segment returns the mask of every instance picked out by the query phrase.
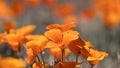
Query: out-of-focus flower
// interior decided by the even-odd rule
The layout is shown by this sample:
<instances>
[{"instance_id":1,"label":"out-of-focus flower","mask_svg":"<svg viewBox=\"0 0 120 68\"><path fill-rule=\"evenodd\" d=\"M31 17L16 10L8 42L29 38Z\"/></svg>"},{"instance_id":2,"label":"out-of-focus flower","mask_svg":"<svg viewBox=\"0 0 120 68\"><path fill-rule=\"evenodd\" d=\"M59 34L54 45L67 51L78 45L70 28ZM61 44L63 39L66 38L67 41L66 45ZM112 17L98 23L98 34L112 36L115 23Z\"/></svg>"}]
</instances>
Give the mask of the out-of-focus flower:
<instances>
[{"instance_id":1,"label":"out-of-focus flower","mask_svg":"<svg viewBox=\"0 0 120 68\"><path fill-rule=\"evenodd\" d=\"M50 7L52 7L56 5L58 0L43 0L44 4L45 4Z\"/></svg>"},{"instance_id":2,"label":"out-of-focus flower","mask_svg":"<svg viewBox=\"0 0 120 68\"><path fill-rule=\"evenodd\" d=\"M82 11L80 16L83 18L84 18L88 20L92 19L95 15L97 13L92 9L85 9Z\"/></svg>"},{"instance_id":3,"label":"out-of-focus flower","mask_svg":"<svg viewBox=\"0 0 120 68\"><path fill-rule=\"evenodd\" d=\"M64 17L72 15L74 11L74 6L71 4L62 4L64 5L60 5L56 6L54 10L55 14L61 17Z\"/></svg>"},{"instance_id":4,"label":"out-of-focus flower","mask_svg":"<svg viewBox=\"0 0 120 68\"><path fill-rule=\"evenodd\" d=\"M25 26L21 28L17 29L13 29L11 30L10 31L7 35L4 36L5 42L9 44L11 48L15 51L19 51L20 44L25 41L25 36L29 35L35 28L35 26L33 25L28 25L30 26Z\"/></svg>"},{"instance_id":5,"label":"out-of-focus flower","mask_svg":"<svg viewBox=\"0 0 120 68\"><path fill-rule=\"evenodd\" d=\"M11 8L14 14L14 16L22 14L25 9L25 6L23 2L21 1L14 1L11 6Z\"/></svg>"},{"instance_id":6,"label":"out-of-focus flower","mask_svg":"<svg viewBox=\"0 0 120 68\"><path fill-rule=\"evenodd\" d=\"M115 1L111 0L104 0L106 1L102 0L94 0L93 3L93 7L92 7L95 11L95 12L99 13L99 14L103 19L106 25L111 28L112 27L113 27L119 24L120 18L120 7L119 9L120 5L120 1L118 0L113 0Z\"/></svg>"},{"instance_id":7,"label":"out-of-focus flower","mask_svg":"<svg viewBox=\"0 0 120 68\"><path fill-rule=\"evenodd\" d=\"M25 68L25 64L22 60L10 57L6 58L0 58L0 68Z\"/></svg>"},{"instance_id":8,"label":"out-of-focus flower","mask_svg":"<svg viewBox=\"0 0 120 68\"><path fill-rule=\"evenodd\" d=\"M56 64L53 68L73 68L77 65L81 65L83 63L79 62L81 63L71 62L60 62Z\"/></svg>"},{"instance_id":9,"label":"out-of-focus flower","mask_svg":"<svg viewBox=\"0 0 120 68\"><path fill-rule=\"evenodd\" d=\"M120 18L119 14L114 13L110 12L109 14L109 12L103 15L103 19L105 22L105 24L111 28L118 25L120 20Z\"/></svg>"},{"instance_id":10,"label":"out-of-focus flower","mask_svg":"<svg viewBox=\"0 0 120 68\"><path fill-rule=\"evenodd\" d=\"M25 0L26 2L32 6L36 6L40 4L42 1L43 0Z\"/></svg>"},{"instance_id":11,"label":"out-of-focus flower","mask_svg":"<svg viewBox=\"0 0 120 68\"><path fill-rule=\"evenodd\" d=\"M16 23L14 22L7 22L7 21L3 23L3 27L5 31L9 33L11 29L14 29L16 25Z\"/></svg>"},{"instance_id":12,"label":"out-of-focus flower","mask_svg":"<svg viewBox=\"0 0 120 68\"><path fill-rule=\"evenodd\" d=\"M16 34L6 34L8 35L4 36L5 42L9 44L11 48L15 51L19 51L21 41L22 42L24 38L24 37L20 35Z\"/></svg>"},{"instance_id":13,"label":"out-of-focus flower","mask_svg":"<svg viewBox=\"0 0 120 68\"><path fill-rule=\"evenodd\" d=\"M31 34L29 33L33 32L33 30L37 27L34 25L27 25L29 26L24 26L18 29L14 30L15 33L21 35L25 36Z\"/></svg>"},{"instance_id":14,"label":"out-of-focus flower","mask_svg":"<svg viewBox=\"0 0 120 68\"><path fill-rule=\"evenodd\" d=\"M77 23L78 20L77 19L75 16L68 16L63 18L64 23Z\"/></svg>"},{"instance_id":15,"label":"out-of-focus flower","mask_svg":"<svg viewBox=\"0 0 120 68\"><path fill-rule=\"evenodd\" d=\"M13 13L9 6L8 6L4 0L0 0L0 18L5 19L11 19L13 17Z\"/></svg>"}]
</instances>

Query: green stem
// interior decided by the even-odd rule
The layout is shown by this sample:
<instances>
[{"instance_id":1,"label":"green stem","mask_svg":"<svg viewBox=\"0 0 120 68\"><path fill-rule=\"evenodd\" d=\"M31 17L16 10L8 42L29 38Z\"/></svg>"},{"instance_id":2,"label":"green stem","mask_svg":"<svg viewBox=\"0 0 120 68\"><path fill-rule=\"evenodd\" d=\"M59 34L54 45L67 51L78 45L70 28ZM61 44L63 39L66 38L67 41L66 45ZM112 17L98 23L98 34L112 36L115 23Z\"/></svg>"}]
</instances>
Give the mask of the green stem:
<instances>
[{"instance_id":1,"label":"green stem","mask_svg":"<svg viewBox=\"0 0 120 68\"><path fill-rule=\"evenodd\" d=\"M64 60L64 49L62 49L62 63Z\"/></svg>"},{"instance_id":2,"label":"green stem","mask_svg":"<svg viewBox=\"0 0 120 68\"><path fill-rule=\"evenodd\" d=\"M21 44L19 43L18 47L19 45L18 57L19 58L21 58L21 54L20 56L21 50Z\"/></svg>"},{"instance_id":3,"label":"green stem","mask_svg":"<svg viewBox=\"0 0 120 68\"><path fill-rule=\"evenodd\" d=\"M78 61L78 56L76 56L76 64Z\"/></svg>"},{"instance_id":4,"label":"green stem","mask_svg":"<svg viewBox=\"0 0 120 68\"><path fill-rule=\"evenodd\" d=\"M91 67L92 68L93 68L92 64Z\"/></svg>"},{"instance_id":5,"label":"green stem","mask_svg":"<svg viewBox=\"0 0 120 68\"><path fill-rule=\"evenodd\" d=\"M40 63L40 59L38 55L37 54L37 58Z\"/></svg>"},{"instance_id":6,"label":"green stem","mask_svg":"<svg viewBox=\"0 0 120 68\"><path fill-rule=\"evenodd\" d=\"M43 56L43 55L44 54L40 53L42 61L43 61L44 66L45 68L45 62Z\"/></svg>"}]
</instances>

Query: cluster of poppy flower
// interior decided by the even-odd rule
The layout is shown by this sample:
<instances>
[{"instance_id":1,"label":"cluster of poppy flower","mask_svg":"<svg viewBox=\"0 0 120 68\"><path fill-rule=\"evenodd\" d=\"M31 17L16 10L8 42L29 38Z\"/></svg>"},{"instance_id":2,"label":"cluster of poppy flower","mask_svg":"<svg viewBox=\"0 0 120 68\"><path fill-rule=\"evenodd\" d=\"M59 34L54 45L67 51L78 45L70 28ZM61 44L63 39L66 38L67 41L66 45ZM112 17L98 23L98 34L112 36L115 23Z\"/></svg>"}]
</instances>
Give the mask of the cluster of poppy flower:
<instances>
[{"instance_id":1,"label":"cluster of poppy flower","mask_svg":"<svg viewBox=\"0 0 120 68\"><path fill-rule=\"evenodd\" d=\"M115 1L111 0L104 0L106 1L102 0L92 0L93 2L92 7L86 9L86 8L82 11L81 16L82 17L86 18L88 20L92 19L95 15L96 16L102 17L100 18L104 21L105 25L109 27L110 28L114 27L118 25L119 25L120 19L120 0L113 0Z\"/></svg>"},{"instance_id":2,"label":"cluster of poppy flower","mask_svg":"<svg viewBox=\"0 0 120 68\"><path fill-rule=\"evenodd\" d=\"M40 4L41 3L43 3L49 6L50 7L51 5L51 7L55 5L57 1L58 0L11 0L11 3L9 4L4 0L0 0L0 9L1 7L0 12L0 18L5 18L5 19L9 18L13 18L23 13L25 10L27 6L33 6L34 7Z\"/></svg>"},{"instance_id":3,"label":"cluster of poppy flower","mask_svg":"<svg viewBox=\"0 0 120 68\"><path fill-rule=\"evenodd\" d=\"M89 42L84 40L79 37L79 32L72 29L76 26L74 23L70 23L59 25L61 24L55 24L49 25L45 28L48 29L43 35L32 35L31 33L35 28L37 26L33 25L31 25L20 27L22 28L17 29L13 28L15 27L15 22L11 23L8 22L4 23L4 26L5 32L0 34L0 43L2 46L2 43L7 43L11 48L13 50L17 52L18 52L22 51L20 49L21 45L22 47L23 45L26 50L27 54L27 60L25 61L28 65L29 64L33 63L32 67L35 68L49 68L50 66L50 65L45 63L44 58L42 54L42 53L45 49L49 49L49 54L51 54L54 58L55 62L53 66L51 67L56 68L74 68L75 66L79 66L83 63L82 62L78 62L78 56L81 56L88 61L91 66L92 66L96 65L99 61L104 59L104 58L108 56L109 55L105 52L101 52L95 49L95 47ZM23 66L26 65L20 62L24 62L23 61L11 58L8 58L4 60L2 59L0 59L0 67L2 68L9 68L6 66L10 66L11 63L13 67L16 68L21 68L21 66L25 67ZM76 62L70 61L72 62L65 61L65 58L71 53L73 53L76 57ZM39 59L38 53L42 55L41 56L42 60L36 61L34 60L37 58ZM8 65L6 65L7 61L8 63ZM4 64L5 62L5 67L4 66L3 62ZM17 66L19 67L14 67ZM16 66L15 64L16 62Z\"/></svg>"}]
</instances>

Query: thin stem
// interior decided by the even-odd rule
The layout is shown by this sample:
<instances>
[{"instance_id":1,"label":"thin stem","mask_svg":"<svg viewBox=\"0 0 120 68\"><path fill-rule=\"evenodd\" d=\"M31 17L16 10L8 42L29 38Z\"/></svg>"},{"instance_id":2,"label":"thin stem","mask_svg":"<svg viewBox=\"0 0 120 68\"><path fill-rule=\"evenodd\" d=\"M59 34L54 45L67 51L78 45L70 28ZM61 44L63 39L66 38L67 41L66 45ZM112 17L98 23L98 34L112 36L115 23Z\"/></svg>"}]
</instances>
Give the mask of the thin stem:
<instances>
[{"instance_id":1,"label":"thin stem","mask_svg":"<svg viewBox=\"0 0 120 68\"><path fill-rule=\"evenodd\" d=\"M64 49L62 49L62 63L64 60Z\"/></svg>"},{"instance_id":2,"label":"thin stem","mask_svg":"<svg viewBox=\"0 0 120 68\"><path fill-rule=\"evenodd\" d=\"M40 63L40 59L38 55L37 54L37 58Z\"/></svg>"},{"instance_id":3,"label":"thin stem","mask_svg":"<svg viewBox=\"0 0 120 68\"><path fill-rule=\"evenodd\" d=\"M19 42L18 47L19 45L18 51L19 49L18 54L18 58L21 58L21 54L20 56L21 50L21 44Z\"/></svg>"},{"instance_id":4,"label":"thin stem","mask_svg":"<svg viewBox=\"0 0 120 68\"><path fill-rule=\"evenodd\" d=\"M93 68L92 64L91 67L92 68Z\"/></svg>"},{"instance_id":5,"label":"thin stem","mask_svg":"<svg viewBox=\"0 0 120 68\"><path fill-rule=\"evenodd\" d=\"M76 56L76 64L78 61L78 56Z\"/></svg>"},{"instance_id":6,"label":"thin stem","mask_svg":"<svg viewBox=\"0 0 120 68\"><path fill-rule=\"evenodd\" d=\"M45 68L45 62L43 56L43 55L44 54L40 53L42 61L43 61L44 66Z\"/></svg>"}]
</instances>

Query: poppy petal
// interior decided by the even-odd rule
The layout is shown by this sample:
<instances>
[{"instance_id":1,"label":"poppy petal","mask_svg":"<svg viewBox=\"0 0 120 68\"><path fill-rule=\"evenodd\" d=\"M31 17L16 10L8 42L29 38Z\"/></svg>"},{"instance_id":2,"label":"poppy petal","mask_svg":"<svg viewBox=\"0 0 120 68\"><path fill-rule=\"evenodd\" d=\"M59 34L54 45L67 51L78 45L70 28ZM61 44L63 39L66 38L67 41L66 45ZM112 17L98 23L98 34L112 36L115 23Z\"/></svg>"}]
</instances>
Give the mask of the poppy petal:
<instances>
[{"instance_id":1,"label":"poppy petal","mask_svg":"<svg viewBox=\"0 0 120 68\"><path fill-rule=\"evenodd\" d=\"M70 30L63 32L63 34L62 47L60 48L65 48L69 43L70 42L74 40L79 38L78 34L79 35L80 34L76 31Z\"/></svg>"},{"instance_id":2,"label":"poppy petal","mask_svg":"<svg viewBox=\"0 0 120 68\"><path fill-rule=\"evenodd\" d=\"M56 43L61 43L62 39L62 32L58 29L52 29L50 30L45 32L45 36L49 38L51 40Z\"/></svg>"},{"instance_id":3,"label":"poppy petal","mask_svg":"<svg viewBox=\"0 0 120 68\"><path fill-rule=\"evenodd\" d=\"M79 37L78 39L71 41L68 45L69 49L77 56L81 55L80 51L83 46L85 46L85 42L81 39Z\"/></svg>"},{"instance_id":4,"label":"poppy petal","mask_svg":"<svg viewBox=\"0 0 120 68\"><path fill-rule=\"evenodd\" d=\"M47 25L46 29L56 29L60 28L60 25L58 24L53 24L48 26Z\"/></svg>"},{"instance_id":5,"label":"poppy petal","mask_svg":"<svg viewBox=\"0 0 120 68\"><path fill-rule=\"evenodd\" d=\"M69 30L70 30L76 26L75 23L67 23L62 25L60 26L62 27L60 27L63 32Z\"/></svg>"},{"instance_id":6,"label":"poppy petal","mask_svg":"<svg viewBox=\"0 0 120 68\"><path fill-rule=\"evenodd\" d=\"M49 48L58 47L62 44L57 44L51 41L49 41L45 47L45 48Z\"/></svg>"}]
</instances>

